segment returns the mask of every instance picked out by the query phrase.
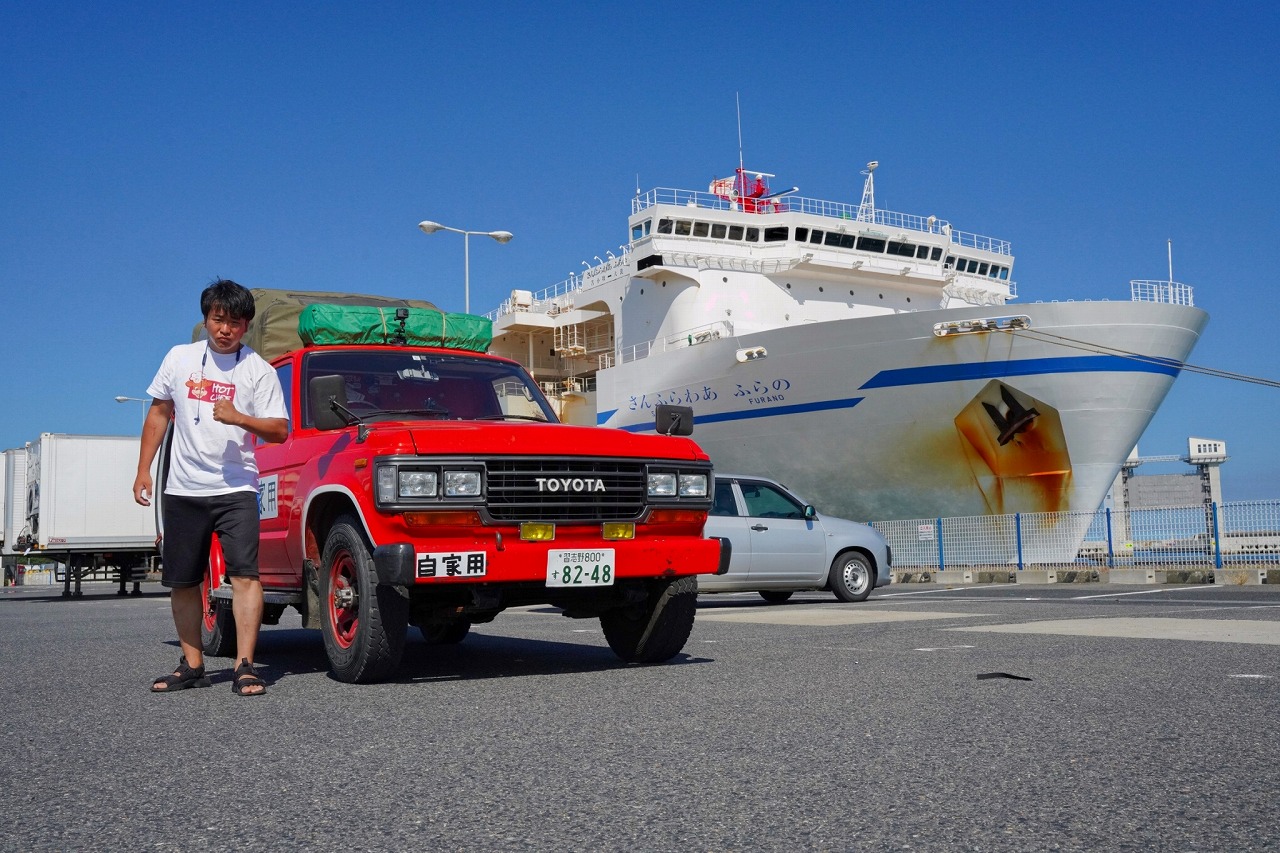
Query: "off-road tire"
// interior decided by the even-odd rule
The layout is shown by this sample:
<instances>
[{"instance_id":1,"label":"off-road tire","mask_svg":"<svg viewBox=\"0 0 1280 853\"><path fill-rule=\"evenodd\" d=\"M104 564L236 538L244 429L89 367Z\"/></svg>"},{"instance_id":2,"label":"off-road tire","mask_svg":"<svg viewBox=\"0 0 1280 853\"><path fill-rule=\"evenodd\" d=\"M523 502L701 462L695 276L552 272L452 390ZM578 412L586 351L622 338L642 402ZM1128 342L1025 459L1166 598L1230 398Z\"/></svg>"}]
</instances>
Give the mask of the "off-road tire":
<instances>
[{"instance_id":1,"label":"off-road tire","mask_svg":"<svg viewBox=\"0 0 1280 853\"><path fill-rule=\"evenodd\" d=\"M225 565L221 550L215 534L210 550L210 554L200 588L202 608L201 631L201 643L204 654L217 657L233 657L237 649L237 635L231 601L212 598L211 591L222 585L225 575Z\"/></svg>"},{"instance_id":2,"label":"off-road tire","mask_svg":"<svg viewBox=\"0 0 1280 853\"><path fill-rule=\"evenodd\" d=\"M232 658L236 652L237 636L231 602L219 599L210 600L206 598L205 609L201 624L201 637L203 653L208 656Z\"/></svg>"},{"instance_id":3,"label":"off-road tire","mask_svg":"<svg viewBox=\"0 0 1280 853\"><path fill-rule=\"evenodd\" d=\"M602 629L610 648L623 660L630 663L660 663L671 659L682 650L692 630L696 612L697 590L696 577L685 577L666 583L654 583L644 603L605 612L600 616Z\"/></svg>"},{"instance_id":4,"label":"off-road tire","mask_svg":"<svg viewBox=\"0 0 1280 853\"><path fill-rule=\"evenodd\" d=\"M829 575L829 586L838 599L844 602L860 602L866 600L873 588L876 574L870 560L859 552L848 552L838 556L833 563Z\"/></svg>"},{"instance_id":5,"label":"off-road tire","mask_svg":"<svg viewBox=\"0 0 1280 853\"><path fill-rule=\"evenodd\" d=\"M389 585L379 585L369 545L357 520L345 514L336 520L326 537L321 566L321 630L332 673L338 680L350 683L367 683L387 678L398 669L404 647L408 625L409 601L405 590Z\"/></svg>"}]
</instances>

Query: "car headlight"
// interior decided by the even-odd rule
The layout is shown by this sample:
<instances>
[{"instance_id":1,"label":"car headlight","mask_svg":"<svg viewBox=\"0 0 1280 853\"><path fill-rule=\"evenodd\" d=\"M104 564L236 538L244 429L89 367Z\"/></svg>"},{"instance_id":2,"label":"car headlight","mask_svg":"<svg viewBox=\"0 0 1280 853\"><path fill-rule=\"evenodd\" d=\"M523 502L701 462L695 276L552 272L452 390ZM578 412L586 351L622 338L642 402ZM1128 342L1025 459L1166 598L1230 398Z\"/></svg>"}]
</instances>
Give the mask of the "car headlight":
<instances>
[{"instance_id":1,"label":"car headlight","mask_svg":"<svg viewBox=\"0 0 1280 853\"><path fill-rule=\"evenodd\" d=\"M677 476L673 473L648 473L648 481L647 492L650 497L672 497L676 496Z\"/></svg>"},{"instance_id":2,"label":"car headlight","mask_svg":"<svg viewBox=\"0 0 1280 853\"><path fill-rule=\"evenodd\" d=\"M475 497L481 495L481 476L479 471L467 470L445 471L445 497Z\"/></svg>"},{"instance_id":3,"label":"car headlight","mask_svg":"<svg viewBox=\"0 0 1280 853\"><path fill-rule=\"evenodd\" d=\"M706 497L708 493L708 477L704 474L679 474L679 497Z\"/></svg>"},{"instance_id":4,"label":"car headlight","mask_svg":"<svg viewBox=\"0 0 1280 853\"><path fill-rule=\"evenodd\" d=\"M400 470L398 474L398 498L431 498L436 496L438 484L438 474L434 471Z\"/></svg>"}]
</instances>

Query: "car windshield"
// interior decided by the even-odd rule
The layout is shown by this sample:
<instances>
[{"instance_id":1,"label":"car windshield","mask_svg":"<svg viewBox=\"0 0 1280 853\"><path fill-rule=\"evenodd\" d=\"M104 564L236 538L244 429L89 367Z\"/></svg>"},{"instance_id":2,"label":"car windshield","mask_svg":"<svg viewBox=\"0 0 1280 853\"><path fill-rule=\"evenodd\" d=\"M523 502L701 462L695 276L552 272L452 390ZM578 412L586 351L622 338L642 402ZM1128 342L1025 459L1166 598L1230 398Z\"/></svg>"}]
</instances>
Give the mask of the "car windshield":
<instances>
[{"instance_id":1,"label":"car windshield","mask_svg":"<svg viewBox=\"0 0 1280 853\"><path fill-rule=\"evenodd\" d=\"M303 363L303 387L308 387L312 377L337 374L344 378L349 411L364 421L396 419L517 420L556 422L556 417L540 391L519 365L494 359L443 354L426 354L396 349L382 351L362 349L312 352ZM304 421L313 423L309 410Z\"/></svg>"}]
</instances>

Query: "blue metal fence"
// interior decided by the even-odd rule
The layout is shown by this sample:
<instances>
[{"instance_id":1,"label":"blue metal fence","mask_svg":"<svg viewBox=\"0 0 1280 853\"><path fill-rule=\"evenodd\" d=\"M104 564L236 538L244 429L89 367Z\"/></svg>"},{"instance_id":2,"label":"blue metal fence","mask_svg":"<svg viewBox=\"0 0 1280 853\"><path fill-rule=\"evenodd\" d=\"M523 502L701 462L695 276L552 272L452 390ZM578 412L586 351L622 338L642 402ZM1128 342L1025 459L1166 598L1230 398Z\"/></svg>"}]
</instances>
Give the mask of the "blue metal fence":
<instances>
[{"instance_id":1,"label":"blue metal fence","mask_svg":"<svg viewBox=\"0 0 1280 853\"><path fill-rule=\"evenodd\" d=\"M896 568L926 567L938 569L980 566L1016 567L1055 566L1122 568L1157 566L1218 569L1280 566L1280 501L1273 500L1126 510L1101 509L1095 513L1041 513L884 521L871 524L890 542Z\"/></svg>"}]
</instances>

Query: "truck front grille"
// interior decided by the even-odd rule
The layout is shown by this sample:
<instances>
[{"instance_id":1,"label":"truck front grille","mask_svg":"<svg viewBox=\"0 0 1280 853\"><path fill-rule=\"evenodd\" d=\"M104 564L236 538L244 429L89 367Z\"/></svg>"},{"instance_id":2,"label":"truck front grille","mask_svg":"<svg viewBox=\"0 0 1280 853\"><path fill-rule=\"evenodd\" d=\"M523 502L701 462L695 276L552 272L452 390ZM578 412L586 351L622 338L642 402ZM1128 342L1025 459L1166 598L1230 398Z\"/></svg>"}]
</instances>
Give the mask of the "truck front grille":
<instances>
[{"instance_id":1,"label":"truck front grille","mask_svg":"<svg viewBox=\"0 0 1280 853\"><path fill-rule=\"evenodd\" d=\"M486 461L488 510L494 519L505 521L574 521L591 522L635 519L644 511L647 485L645 464L641 462L604 459L544 459L499 459Z\"/></svg>"}]
</instances>

